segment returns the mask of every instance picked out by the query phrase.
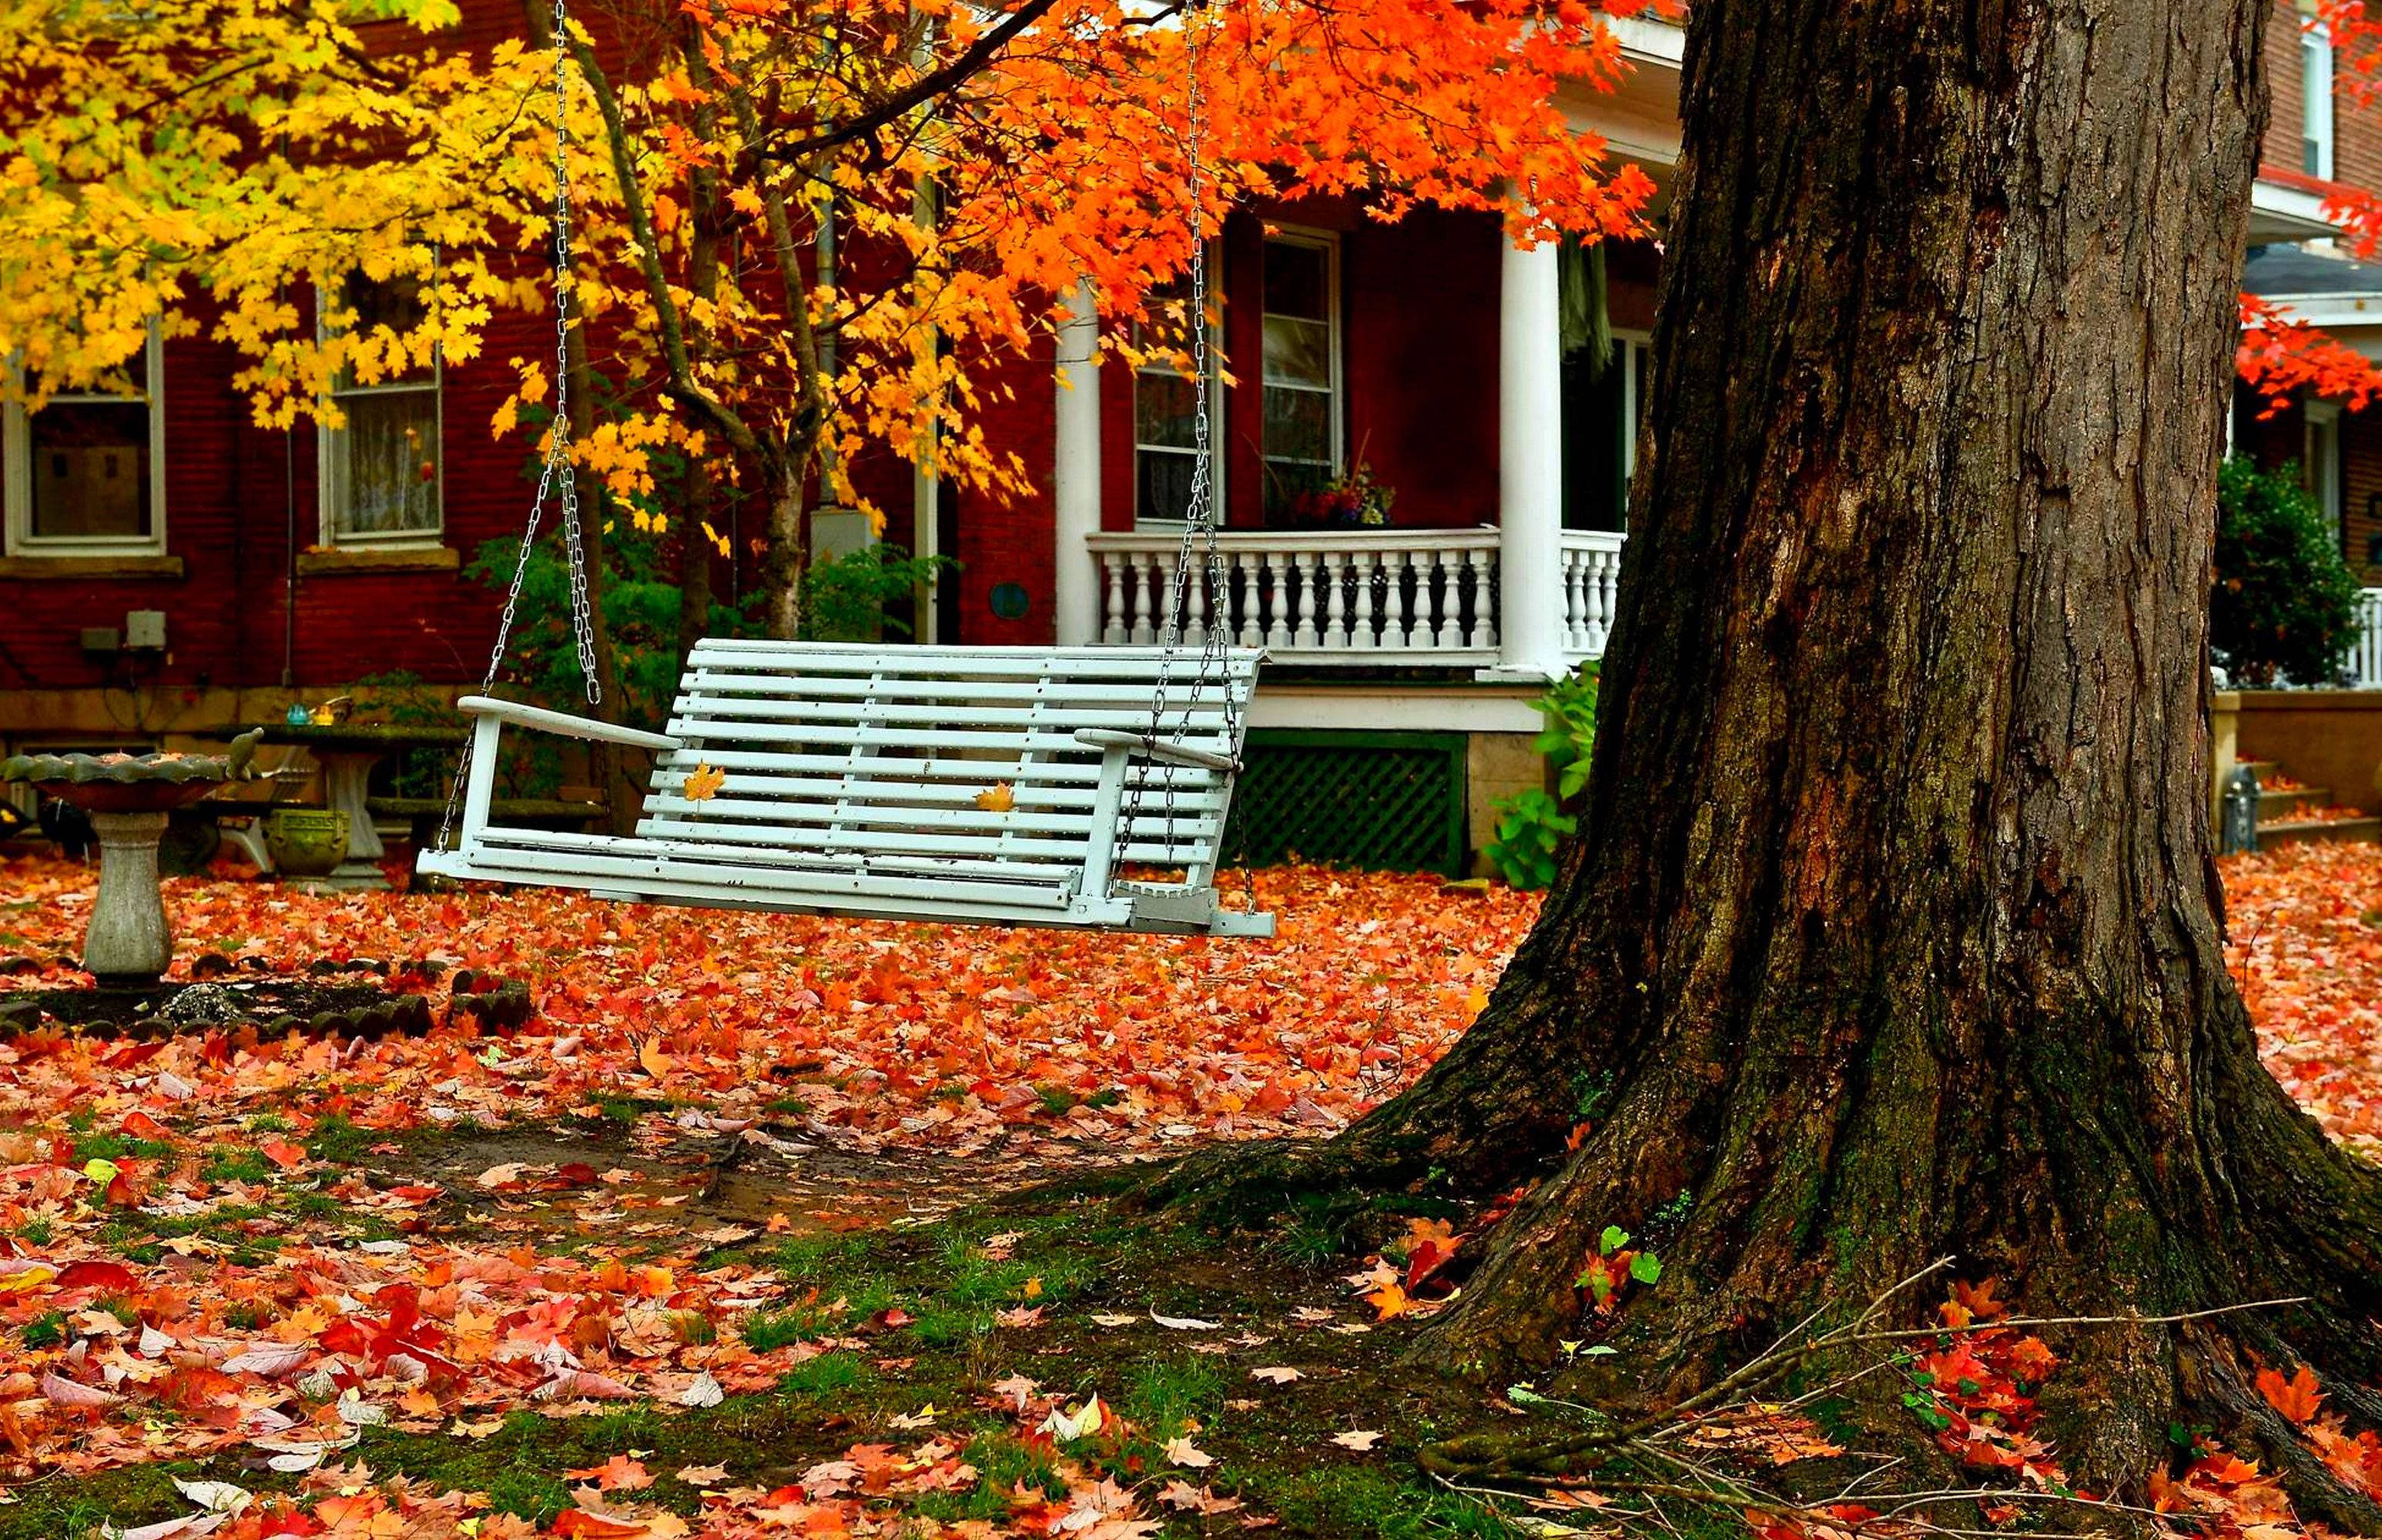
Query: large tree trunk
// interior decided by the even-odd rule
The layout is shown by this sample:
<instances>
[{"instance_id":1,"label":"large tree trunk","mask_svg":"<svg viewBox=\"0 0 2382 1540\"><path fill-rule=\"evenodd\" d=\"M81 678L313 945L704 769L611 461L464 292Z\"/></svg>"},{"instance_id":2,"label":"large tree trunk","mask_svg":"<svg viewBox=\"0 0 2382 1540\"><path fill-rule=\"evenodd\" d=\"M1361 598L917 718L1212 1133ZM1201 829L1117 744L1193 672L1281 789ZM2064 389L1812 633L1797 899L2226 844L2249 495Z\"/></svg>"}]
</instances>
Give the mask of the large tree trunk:
<instances>
[{"instance_id":1,"label":"large tree trunk","mask_svg":"<svg viewBox=\"0 0 2382 1540\"><path fill-rule=\"evenodd\" d=\"M2263 1069L2223 957L2208 825L2205 627L2214 501L2251 179L2265 107L2258 54L2268 0L1696 0L1685 63L1685 142L1656 331L1650 414L1583 827L1541 918L1477 1026L1414 1091L1303 1164L1406 1177L1432 1166L1479 1189L1552 1168L1419 1351L1435 1363L1484 1373L1551 1359L1556 1338L1581 1335L1577 1276L1608 1222L1641 1231L1664 1205L1662 1279L1626 1306L1622 1358L1676 1392L1830 1299L1856 1302L1944 1255L2046 1314L2176 1313L2292 1294L2306 1304L2180 1326L2130 1325L2074 1333L2050 1405L2070 1471L2101 1490L2134 1491L2179 1415L2290 1466L2327 1509L2371 1534L2382 1513L2320 1479L2248 1385L2253 1363L2314 1361L2339 1404L2370 1418L2382 1375L2382 1181L2326 1141Z\"/></svg>"}]
</instances>

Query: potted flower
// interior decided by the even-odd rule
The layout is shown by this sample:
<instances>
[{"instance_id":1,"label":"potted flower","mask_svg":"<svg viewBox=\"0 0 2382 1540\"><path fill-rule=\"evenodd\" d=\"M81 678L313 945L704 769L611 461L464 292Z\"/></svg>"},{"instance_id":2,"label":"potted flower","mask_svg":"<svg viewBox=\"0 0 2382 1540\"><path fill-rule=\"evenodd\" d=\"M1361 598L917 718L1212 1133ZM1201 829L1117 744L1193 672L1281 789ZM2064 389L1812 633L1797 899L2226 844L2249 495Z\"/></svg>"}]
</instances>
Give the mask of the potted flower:
<instances>
[{"instance_id":1,"label":"potted flower","mask_svg":"<svg viewBox=\"0 0 2382 1540\"><path fill-rule=\"evenodd\" d=\"M1378 481L1365 458L1361 443L1357 457L1321 485L1297 493L1290 501L1290 510L1296 522L1316 527L1384 527L1395 500L1395 491Z\"/></svg>"}]
</instances>

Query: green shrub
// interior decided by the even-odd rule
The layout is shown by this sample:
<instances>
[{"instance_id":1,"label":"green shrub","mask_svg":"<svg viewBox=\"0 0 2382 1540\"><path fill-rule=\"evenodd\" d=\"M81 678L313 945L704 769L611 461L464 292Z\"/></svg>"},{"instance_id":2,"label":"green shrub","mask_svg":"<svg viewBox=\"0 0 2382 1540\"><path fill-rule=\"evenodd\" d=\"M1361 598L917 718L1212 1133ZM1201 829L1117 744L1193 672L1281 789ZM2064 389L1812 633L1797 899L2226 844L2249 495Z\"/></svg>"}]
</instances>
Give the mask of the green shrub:
<instances>
[{"instance_id":1,"label":"green shrub","mask_svg":"<svg viewBox=\"0 0 2382 1540\"><path fill-rule=\"evenodd\" d=\"M2266 686L2283 680L2308 686L2335 682L2355 633L2360 585L2339 553L2336 535L2300 481L2295 464L2264 471L2245 457L2235 456L2219 467L2219 505L2210 622L2211 650L2236 686Z\"/></svg>"},{"instance_id":2,"label":"green shrub","mask_svg":"<svg viewBox=\"0 0 2382 1540\"><path fill-rule=\"evenodd\" d=\"M1493 804L1498 819L1495 836L1483 849L1503 878L1515 887L1529 889L1547 887L1553 882L1560 842L1576 831L1577 821L1567 810L1588 782L1598 700L1597 666L1590 664L1553 684L1534 706L1545 721L1534 746L1555 774L1555 794L1535 788Z\"/></svg>"}]
</instances>

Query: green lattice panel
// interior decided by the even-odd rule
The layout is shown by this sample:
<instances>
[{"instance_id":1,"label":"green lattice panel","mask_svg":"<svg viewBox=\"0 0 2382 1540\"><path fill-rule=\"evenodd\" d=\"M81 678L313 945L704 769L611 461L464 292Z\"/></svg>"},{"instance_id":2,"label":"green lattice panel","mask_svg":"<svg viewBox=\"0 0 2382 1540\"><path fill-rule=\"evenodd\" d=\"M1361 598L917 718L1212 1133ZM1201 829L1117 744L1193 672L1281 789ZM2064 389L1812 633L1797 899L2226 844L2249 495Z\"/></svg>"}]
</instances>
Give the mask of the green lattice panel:
<instances>
[{"instance_id":1,"label":"green lattice panel","mask_svg":"<svg viewBox=\"0 0 2382 1540\"><path fill-rule=\"evenodd\" d=\"M1229 860L1264 865L1294 857L1361 868L1463 874L1466 852L1466 739L1460 734L1384 733L1253 730L1248 737L1225 845Z\"/></svg>"}]
</instances>

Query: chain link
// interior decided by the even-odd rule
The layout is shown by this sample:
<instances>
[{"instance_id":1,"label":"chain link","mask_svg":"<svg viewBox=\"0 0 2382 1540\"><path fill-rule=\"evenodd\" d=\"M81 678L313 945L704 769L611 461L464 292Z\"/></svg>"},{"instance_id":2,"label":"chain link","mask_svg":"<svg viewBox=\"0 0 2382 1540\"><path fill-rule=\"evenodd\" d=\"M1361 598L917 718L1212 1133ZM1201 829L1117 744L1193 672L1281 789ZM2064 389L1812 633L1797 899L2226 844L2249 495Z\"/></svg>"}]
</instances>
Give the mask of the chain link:
<instances>
[{"instance_id":1,"label":"chain link","mask_svg":"<svg viewBox=\"0 0 2382 1540\"><path fill-rule=\"evenodd\" d=\"M568 131L570 75L567 0L552 0L555 136L552 217L556 329L555 402L539 482L532 503L482 687L483 694L493 688L500 673L544 509L549 496L558 496L570 576L571 614L585 696L590 704L601 703L601 690L596 665L595 640L575 475L571 463L569 348L572 269ZM467 739L449 789L436 841L437 849L451 849L453 827L472 766L473 740Z\"/></svg>"},{"instance_id":2,"label":"chain link","mask_svg":"<svg viewBox=\"0 0 2382 1540\"><path fill-rule=\"evenodd\" d=\"M1209 274L1204 223L1205 185L1202 164L1207 122L1199 63L1201 43L1197 0L1185 11L1186 128L1185 137L1191 241L1189 317L1191 326L1195 417L1193 478L1169 593L1148 739L1154 745L1164 737L1173 660L1182 650L1190 626L1195 551L1204 543L1201 636L1198 667L1176 725L1176 737L1187 736L1202 696L1210 681L1220 681L1227 747L1239 743L1239 703L1230 669L1230 642L1225 623L1231 608L1218 536L1218 513L1214 503ZM1174 845L1177 784L1183 766L1151 760L1144 776L1129 784L1121 813L1120 847L1130 845L1135 825L1143 814L1148 776L1162 776L1164 844ZM1244 864L1251 910L1255 908L1254 879Z\"/></svg>"}]
</instances>

